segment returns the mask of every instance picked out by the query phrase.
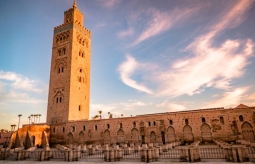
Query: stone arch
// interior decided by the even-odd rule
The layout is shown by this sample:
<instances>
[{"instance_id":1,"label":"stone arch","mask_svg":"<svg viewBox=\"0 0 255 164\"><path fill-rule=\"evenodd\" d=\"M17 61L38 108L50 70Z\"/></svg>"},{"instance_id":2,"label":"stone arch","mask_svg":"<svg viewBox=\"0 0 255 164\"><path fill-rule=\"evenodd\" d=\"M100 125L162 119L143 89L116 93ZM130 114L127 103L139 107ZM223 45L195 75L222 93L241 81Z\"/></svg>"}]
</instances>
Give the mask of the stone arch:
<instances>
[{"instance_id":1,"label":"stone arch","mask_svg":"<svg viewBox=\"0 0 255 164\"><path fill-rule=\"evenodd\" d=\"M188 142L189 143L193 142L194 140L194 136L192 132L192 128L188 125L185 125L183 129L183 137L184 141Z\"/></svg>"},{"instance_id":2,"label":"stone arch","mask_svg":"<svg viewBox=\"0 0 255 164\"><path fill-rule=\"evenodd\" d=\"M212 137L211 128L208 124L204 123L201 127L201 133L202 141L205 142L212 142L213 141Z\"/></svg>"},{"instance_id":3,"label":"stone arch","mask_svg":"<svg viewBox=\"0 0 255 164\"><path fill-rule=\"evenodd\" d=\"M171 126L169 126L167 130L167 141L170 142L174 142L176 140L175 129Z\"/></svg>"},{"instance_id":4,"label":"stone arch","mask_svg":"<svg viewBox=\"0 0 255 164\"><path fill-rule=\"evenodd\" d=\"M67 144L73 144L74 142L74 140L73 133L71 132L68 133Z\"/></svg>"},{"instance_id":5,"label":"stone arch","mask_svg":"<svg viewBox=\"0 0 255 164\"><path fill-rule=\"evenodd\" d=\"M107 128L104 132L104 143L106 144L110 144L111 143L110 132Z\"/></svg>"},{"instance_id":6,"label":"stone arch","mask_svg":"<svg viewBox=\"0 0 255 164\"><path fill-rule=\"evenodd\" d=\"M253 128L251 124L247 122L244 122L241 127L243 136L244 139L250 141L254 141L254 133Z\"/></svg>"},{"instance_id":7,"label":"stone arch","mask_svg":"<svg viewBox=\"0 0 255 164\"><path fill-rule=\"evenodd\" d=\"M150 143L156 143L156 134L153 130L150 134Z\"/></svg>"},{"instance_id":8,"label":"stone arch","mask_svg":"<svg viewBox=\"0 0 255 164\"><path fill-rule=\"evenodd\" d=\"M84 143L85 140L84 136L85 136L83 131L82 130L79 134L79 143Z\"/></svg>"},{"instance_id":9,"label":"stone arch","mask_svg":"<svg viewBox=\"0 0 255 164\"><path fill-rule=\"evenodd\" d=\"M140 136L138 129L137 128L133 128L131 131L131 139L133 143L138 143L139 141L139 134Z\"/></svg>"},{"instance_id":10,"label":"stone arch","mask_svg":"<svg viewBox=\"0 0 255 164\"><path fill-rule=\"evenodd\" d=\"M117 133L117 143L124 143L125 141L124 131L121 129L119 129Z\"/></svg>"}]
</instances>

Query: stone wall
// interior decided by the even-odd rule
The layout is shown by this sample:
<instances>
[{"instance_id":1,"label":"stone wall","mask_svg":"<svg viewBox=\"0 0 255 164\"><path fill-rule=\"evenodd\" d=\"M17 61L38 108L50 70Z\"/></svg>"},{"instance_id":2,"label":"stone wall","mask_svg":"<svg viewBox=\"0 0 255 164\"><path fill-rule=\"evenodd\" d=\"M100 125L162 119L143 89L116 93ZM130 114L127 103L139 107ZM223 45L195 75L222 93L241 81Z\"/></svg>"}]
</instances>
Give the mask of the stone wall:
<instances>
[{"instance_id":1,"label":"stone wall","mask_svg":"<svg viewBox=\"0 0 255 164\"><path fill-rule=\"evenodd\" d=\"M241 108L225 109L221 108L217 109L212 109L196 110L183 112L179 112L156 114L151 114L132 117L115 118L109 119L70 121L63 124L51 124L51 136L50 140L54 141L58 140L62 143L138 143L152 143L150 142L160 143L164 142L169 143L176 140L182 140L186 142L200 141L201 142L210 142L214 139L218 139L229 142L244 138L245 140L254 141L254 117L255 107L250 107L246 108Z\"/></svg>"}]
</instances>

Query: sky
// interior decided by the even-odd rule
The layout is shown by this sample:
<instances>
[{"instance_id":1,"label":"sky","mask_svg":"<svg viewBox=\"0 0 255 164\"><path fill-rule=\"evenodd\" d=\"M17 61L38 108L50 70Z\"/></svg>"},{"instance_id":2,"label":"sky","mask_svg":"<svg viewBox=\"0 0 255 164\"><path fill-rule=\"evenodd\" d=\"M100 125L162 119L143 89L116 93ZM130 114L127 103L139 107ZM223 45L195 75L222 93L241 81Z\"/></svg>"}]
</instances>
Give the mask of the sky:
<instances>
[{"instance_id":1,"label":"sky","mask_svg":"<svg viewBox=\"0 0 255 164\"><path fill-rule=\"evenodd\" d=\"M84 26L92 32L91 68L90 117L97 115L99 110L102 110L102 117L107 118L110 111L114 117L126 117L145 114L223 107L228 108L233 108L242 103L249 106L255 106L255 18L255 0L249 0L140 0L92 0L77 0L77 7L84 15ZM18 114L22 114L20 126L28 123L28 117L32 114L41 114L40 122L46 122L48 91L53 33L54 27L63 23L64 12L72 7L73 0L0 0L0 7L0 102L0 129L11 129L10 124L18 124Z\"/></svg>"}]
</instances>

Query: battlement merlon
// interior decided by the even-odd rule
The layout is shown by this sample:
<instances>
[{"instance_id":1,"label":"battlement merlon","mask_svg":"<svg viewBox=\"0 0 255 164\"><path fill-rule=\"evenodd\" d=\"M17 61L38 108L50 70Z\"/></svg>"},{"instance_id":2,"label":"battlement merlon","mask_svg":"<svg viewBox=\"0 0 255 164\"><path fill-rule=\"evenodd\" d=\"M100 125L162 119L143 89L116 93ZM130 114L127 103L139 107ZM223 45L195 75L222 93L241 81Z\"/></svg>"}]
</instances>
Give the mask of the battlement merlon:
<instances>
[{"instance_id":1,"label":"battlement merlon","mask_svg":"<svg viewBox=\"0 0 255 164\"><path fill-rule=\"evenodd\" d=\"M78 29L79 31L80 32L85 35L91 38L92 33L88 29L77 23L71 23L67 24L64 24L54 27L54 35L58 33L60 33L67 30L74 28Z\"/></svg>"}]
</instances>

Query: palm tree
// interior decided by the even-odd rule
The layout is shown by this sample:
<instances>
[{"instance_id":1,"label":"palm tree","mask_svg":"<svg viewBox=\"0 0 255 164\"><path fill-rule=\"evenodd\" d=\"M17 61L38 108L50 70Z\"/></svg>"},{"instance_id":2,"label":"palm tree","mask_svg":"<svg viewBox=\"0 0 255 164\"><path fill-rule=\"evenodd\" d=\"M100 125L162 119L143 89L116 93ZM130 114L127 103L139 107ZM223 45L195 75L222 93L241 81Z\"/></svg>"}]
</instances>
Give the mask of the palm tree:
<instances>
[{"instance_id":1,"label":"palm tree","mask_svg":"<svg viewBox=\"0 0 255 164\"><path fill-rule=\"evenodd\" d=\"M120 115L123 117L123 114Z\"/></svg>"},{"instance_id":2,"label":"palm tree","mask_svg":"<svg viewBox=\"0 0 255 164\"><path fill-rule=\"evenodd\" d=\"M13 125L9 125L11 126L11 131L13 131Z\"/></svg>"},{"instance_id":3,"label":"palm tree","mask_svg":"<svg viewBox=\"0 0 255 164\"><path fill-rule=\"evenodd\" d=\"M100 115L100 120L101 118L102 110L98 111Z\"/></svg>"},{"instance_id":4,"label":"palm tree","mask_svg":"<svg viewBox=\"0 0 255 164\"><path fill-rule=\"evenodd\" d=\"M15 131L16 125L17 124L13 124L14 129L12 130Z\"/></svg>"},{"instance_id":5,"label":"palm tree","mask_svg":"<svg viewBox=\"0 0 255 164\"><path fill-rule=\"evenodd\" d=\"M30 115L31 119L31 125L33 123L33 119L34 115L32 114Z\"/></svg>"},{"instance_id":6,"label":"palm tree","mask_svg":"<svg viewBox=\"0 0 255 164\"><path fill-rule=\"evenodd\" d=\"M23 115L19 114L18 117L19 117L18 128L19 130L20 118L20 117Z\"/></svg>"},{"instance_id":7,"label":"palm tree","mask_svg":"<svg viewBox=\"0 0 255 164\"><path fill-rule=\"evenodd\" d=\"M29 123L30 125L30 117L32 116L28 116Z\"/></svg>"},{"instance_id":8,"label":"palm tree","mask_svg":"<svg viewBox=\"0 0 255 164\"><path fill-rule=\"evenodd\" d=\"M38 114L39 118L39 122L40 124L40 120L41 114Z\"/></svg>"}]
</instances>

